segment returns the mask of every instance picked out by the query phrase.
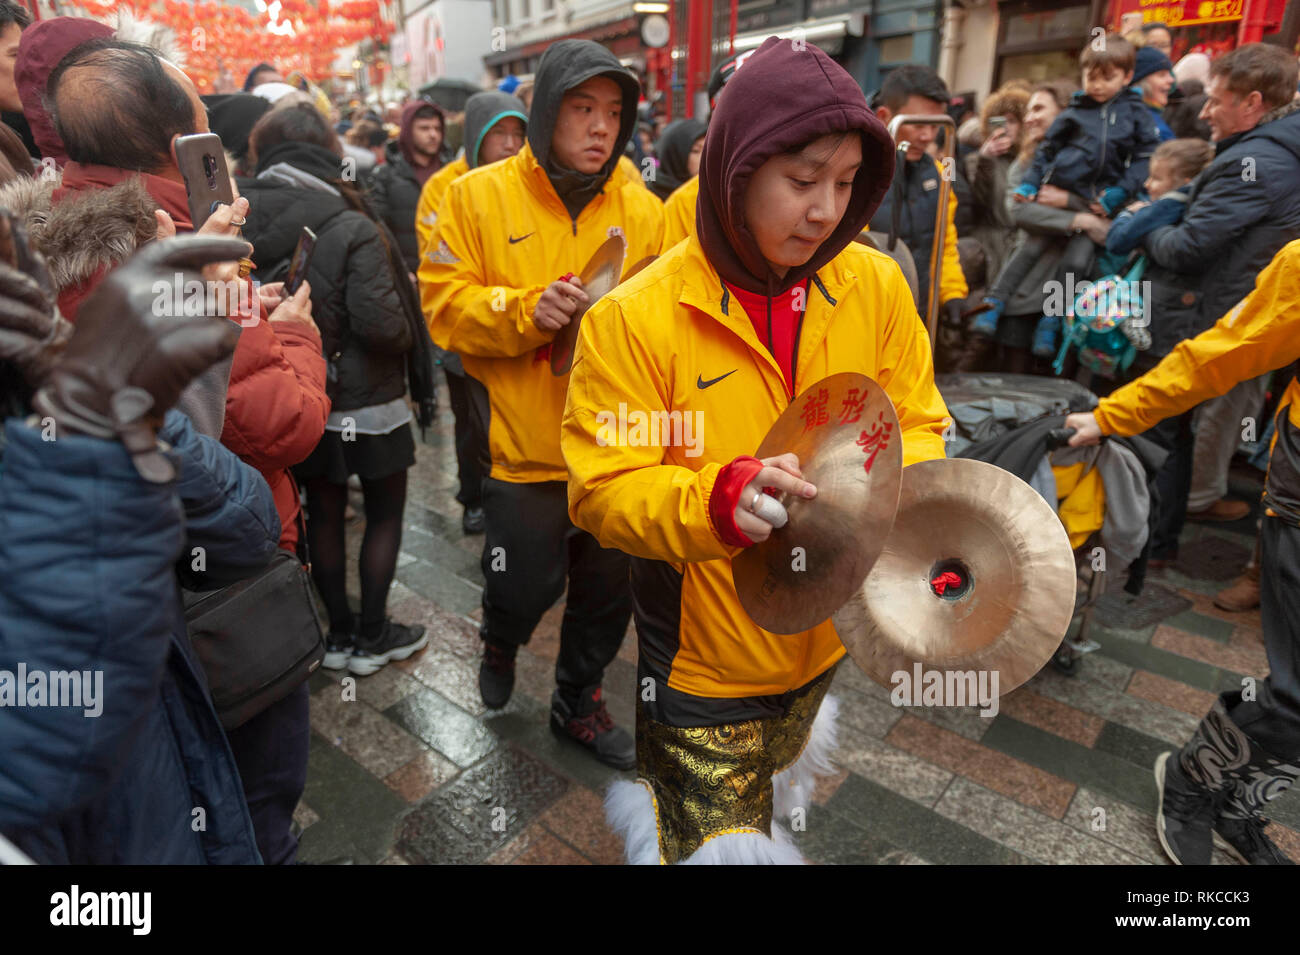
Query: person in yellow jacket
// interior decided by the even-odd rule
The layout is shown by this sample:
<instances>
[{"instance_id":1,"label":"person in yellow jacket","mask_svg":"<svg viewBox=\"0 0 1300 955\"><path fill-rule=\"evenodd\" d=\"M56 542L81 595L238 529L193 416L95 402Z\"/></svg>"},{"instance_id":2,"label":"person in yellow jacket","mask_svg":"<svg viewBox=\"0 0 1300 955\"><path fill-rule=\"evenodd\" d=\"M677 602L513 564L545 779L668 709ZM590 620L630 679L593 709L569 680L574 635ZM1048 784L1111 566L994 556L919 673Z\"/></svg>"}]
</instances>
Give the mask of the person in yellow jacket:
<instances>
[{"instance_id":1,"label":"person in yellow jacket","mask_svg":"<svg viewBox=\"0 0 1300 955\"><path fill-rule=\"evenodd\" d=\"M467 101L465 111L465 137L467 145L464 154L433 175L422 188L416 210L416 233L420 261L425 258L437 219L437 211L449 186L465 172L515 155L523 145L527 119L522 102L508 93L492 91L473 94ZM456 500L463 506L462 529L468 535L484 533L486 519L482 506L483 461L489 458L485 435L476 426L470 406L470 394L462 362L456 353L443 351L439 355L445 374L453 417L459 484Z\"/></svg>"},{"instance_id":2,"label":"person in yellow jacket","mask_svg":"<svg viewBox=\"0 0 1300 955\"><path fill-rule=\"evenodd\" d=\"M764 486L815 497L791 453L759 461L750 456L795 395L829 375L852 370L874 378L890 396L899 416L904 464L942 457L946 407L934 385L929 341L902 275L889 258L852 242L888 185L894 160L892 144L852 78L821 51L770 37L731 81L710 123L700 171L699 230L595 304L584 318L565 409L561 442L569 472L569 515L601 542L630 554L639 641L638 783L616 783L606 809L633 862L798 860L794 847L773 841L773 817L789 823L792 809L806 810L812 770L825 769L835 707L822 704L834 668L846 652L829 620L802 634L777 636L753 624L741 607L731 578L730 557L770 533L772 526L750 509ZM647 441L632 430L641 417L672 423Z\"/></svg>"},{"instance_id":3,"label":"person in yellow jacket","mask_svg":"<svg viewBox=\"0 0 1300 955\"><path fill-rule=\"evenodd\" d=\"M899 126L896 139L909 143L903 162L897 164L892 188L870 221L871 232L896 233L906 244L915 263L918 280L918 309L923 316L928 312L931 260L943 168L927 151L935 139L939 126L918 123ZM932 68L910 64L889 72L873 104L880 120L887 125L895 116L907 114L943 115L950 98L946 85ZM946 213L947 222L941 260L939 317L951 327L961 327L962 304L969 292L957 251L956 215L958 203L955 189L949 189Z\"/></svg>"},{"instance_id":4,"label":"person in yellow jacket","mask_svg":"<svg viewBox=\"0 0 1300 955\"><path fill-rule=\"evenodd\" d=\"M1252 864L1292 864L1264 832L1263 808L1300 777L1300 381L1293 377L1279 403L1264 495L1261 528L1261 617L1270 673L1259 685L1250 679L1241 689L1223 692L1192 737L1177 754L1161 753L1154 766L1160 798L1156 830L1166 852L1180 864L1209 864L1213 832L1226 841L1240 858ZM1182 341L1151 371L1102 399L1093 413L1069 415L1065 426L1077 429L1070 444L1096 443L1104 435L1134 435L1260 374L1285 367L1300 359L1300 243L1300 239L1285 245L1257 278L1254 290L1215 325L1195 338Z\"/></svg>"},{"instance_id":5,"label":"person in yellow jacket","mask_svg":"<svg viewBox=\"0 0 1300 955\"><path fill-rule=\"evenodd\" d=\"M697 175L689 179L670 194L664 204L665 226L662 252L666 251L695 232L695 218L699 184Z\"/></svg>"},{"instance_id":6,"label":"person in yellow jacket","mask_svg":"<svg viewBox=\"0 0 1300 955\"><path fill-rule=\"evenodd\" d=\"M528 641L542 614L568 589L551 714L552 727L560 736L579 742L605 764L630 768L635 757L630 735L612 724L601 693L602 673L620 646L631 613L626 557L573 526L568 518L560 430L567 378L553 375L548 359L551 340L589 298L572 277L612 235L624 236L628 264L657 252L662 238L662 203L637 179L629 179L617 160L635 124L639 84L608 50L592 41L562 40L549 47L538 68L527 142L516 156L468 172L449 186L419 276L424 311L433 341L461 357L488 440L491 461L482 496L486 520L482 637L486 646L478 683L486 706L503 707L513 689L515 651Z\"/></svg>"}]
</instances>

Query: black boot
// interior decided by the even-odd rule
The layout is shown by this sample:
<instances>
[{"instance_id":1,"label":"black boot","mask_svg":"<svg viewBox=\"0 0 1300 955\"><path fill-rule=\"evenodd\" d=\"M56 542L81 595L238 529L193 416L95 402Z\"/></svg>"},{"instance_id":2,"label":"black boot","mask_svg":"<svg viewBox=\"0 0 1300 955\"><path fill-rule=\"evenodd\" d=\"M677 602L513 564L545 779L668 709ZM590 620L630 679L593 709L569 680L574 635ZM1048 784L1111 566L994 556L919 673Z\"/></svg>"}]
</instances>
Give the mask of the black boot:
<instances>
[{"instance_id":1,"label":"black boot","mask_svg":"<svg viewBox=\"0 0 1300 955\"><path fill-rule=\"evenodd\" d=\"M1210 863L1213 843L1212 828L1220 806L1226 798L1231 781L1225 773L1245 764L1249 746L1242 731L1227 717L1222 701L1216 700L1214 706L1198 726L1192 737L1177 755L1167 752L1157 758L1154 771L1159 792L1157 816L1157 834L1163 848L1175 863L1183 865L1206 865Z\"/></svg>"},{"instance_id":2,"label":"black boot","mask_svg":"<svg viewBox=\"0 0 1300 955\"><path fill-rule=\"evenodd\" d=\"M503 646L484 640L484 655L480 665L479 676L479 686L482 700L489 709L500 709L507 704L512 694L515 676L515 659L517 652L517 646Z\"/></svg>"},{"instance_id":3,"label":"black boot","mask_svg":"<svg viewBox=\"0 0 1300 955\"><path fill-rule=\"evenodd\" d=\"M1267 803L1287 790L1300 774L1299 760L1284 760L1273 756L1243 733L1249 745L1249 758L1245 764L1228 772L1230 783L1213 828L1226 849L1243 863L1253 865L1295 865L1291 861L1264 832L1268 820L1261 815Z\"/></svg>"},{"instance_id":4,"label":"black boot","mask_svg":"<svg viewBox=\"0 0 1300 955\"><path fill-rule=\"evenodd\" d=\"M618 769L631 769L635 767L635 744L629 732L615 726L602 698L602 689L599 685L582 689L575 703L567 699L558 688L552 696L551 726L554 733L561 738L573 740L588 749L600 762Z\"/></svg>"}]
</instances>

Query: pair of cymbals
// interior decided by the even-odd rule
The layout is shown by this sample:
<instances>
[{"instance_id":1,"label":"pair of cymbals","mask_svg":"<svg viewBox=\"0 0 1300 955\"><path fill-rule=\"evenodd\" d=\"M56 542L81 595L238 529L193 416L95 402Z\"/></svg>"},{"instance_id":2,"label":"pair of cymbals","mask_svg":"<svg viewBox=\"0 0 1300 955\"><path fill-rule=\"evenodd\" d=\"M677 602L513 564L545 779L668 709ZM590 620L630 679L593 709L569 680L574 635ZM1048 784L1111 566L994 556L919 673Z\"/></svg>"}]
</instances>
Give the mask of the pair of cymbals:
<instances>
[{"instance_id":1,"label":"pair of cymbals","mask_svg":"<svg viewBox=\"0 0 1300 955\"><path fill-rule=\"evenodd\" d=\"M620 234L606 240L597 250L578 276L589 299L587 303L580 305L567 324L560 328L551 342L550 363L553 376L566 375L571 369L582 316L593 304L619 284L653 262L656 256L647 256L637 262L623 275L623 265L626 253L626 241Z\"/></svg>"},{"instance_id":2,"label":"pair of cymbals","mask_svg":"<svg viewBox=\"0 0 1300 955\"><path fill-rule=\"evenodd\" d=\"M1050 659L1069 626L1074 607L1075 567L1066 532L1049 504L1022 480L994 465L967 459L936 459L902 467L902 438L892 404L878 385L861 375L834 375L806 389L774 425L756 455L761 458L789 451L797 453L804 477L819 488L813 500L781 498L789 513L788 524L732 559L733 578L743 608L758 625L773 633L798 634L830 618L854 662L886 687L896 671L910 672L914 662L937 671L999 671L998 691L1005 694L1031 677ZM848 424L831 415L833 402L851 406L862 393L868 395L861 417Z\"/></svg>"}]
</instances>

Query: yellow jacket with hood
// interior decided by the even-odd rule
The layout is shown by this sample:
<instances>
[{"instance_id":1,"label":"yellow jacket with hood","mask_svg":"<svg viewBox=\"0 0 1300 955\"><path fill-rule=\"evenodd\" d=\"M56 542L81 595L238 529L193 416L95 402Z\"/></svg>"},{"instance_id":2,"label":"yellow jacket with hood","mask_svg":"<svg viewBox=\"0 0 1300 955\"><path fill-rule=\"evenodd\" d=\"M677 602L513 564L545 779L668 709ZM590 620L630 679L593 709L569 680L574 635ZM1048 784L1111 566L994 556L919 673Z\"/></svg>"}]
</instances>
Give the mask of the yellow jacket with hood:
<instances>
[{"instance_id":1,"label":"yellow jacket with hood","mask_svg":"<svg viewBox=\"0 0 1300 955\"><path fill-rule=\"evenodd\" d=\"M738 603L729 563L737 549L724 543L710 518L709 501L720 471L738 456L751 455L793 397L775 360L722 280L775 294L808 279L807 304L796 337L793 393L835 372L855 371L875 379L892 398L900 420L904 463L942 457L947 408L934 385L929 341L901 272L889 257L852 242L891 179L893 148L853 80L826 57L823 70L790 60L789 46L770 39L733 78L710 124L698 181L702 228L592 307L582 325L564 416L562 444L569 470L570 516L603 544L632 554L632 582L640 641L640 673L658 684L651 716L681 726L727 717L747 718L763 711L760 699L801 687L836 662L845 652L829 620L803 634L779 635L760 629ZM752 236L730 213L742 200L750 175L766 158L823 134L860 130L865 157L842 222L804 266L791 269L777 288ZM638 412L680 425L656 444L620 440L609 419ZM750 99L790 104L785 111L769 109L755 122ZM799 89L773 98L772 84Z\"/></svg>"},{"instance_id":2,"label":"yellow jacket with hood","mask_svg":"<svg viewBox=\"0 0 1300 955\"><path fill-rule=\"evenodd\" d=\"M419 257L423 260L428 251L430 242L436 225L438 209L451 183L470 170L466 158L462 156L457 158L433 175L423 186L417 204L415 224Z\"/></svg>"},{"instance_id":3,"label":"yellow jacket with hood","mask_svg":"<svg viewBox=\"0 0 1300 955\"><path fill-rule=\"evenodd\" d=\"M1153 370L1101 400L1094 414L1104 434L1132 435L1142 433L1160 421L1190 409L1205 400L1226 393L1233 385L1300 360L1300 239L1285 245L1257 278L1254 290L1211 328L1196 337L1182 341ZM1300 381L1293 376L1279 402L1264 499L1266 513L1300 527Z\"/></svg>"},{"instance_id":4,"label":"yellow jacket with hood","mask_svg":"<svg viewBox=\"0 0 1300 955\"><path fill-rule=\"evenodd\" d=\"M621 233L627 240L626 264L658 252L662 236L662 204L638 179L630 181L617 161L634 123L638 84L608 51L583 41L560 41L549 48L538 71L527 142L518 155L469 172L451 184L439 210L436 230L419 270L422 303L431 336L440 347L460 354L467 375L485 387L489 406L488 435L492 478L517 483L565 480L567 476L558 442L568 376L554 377L547 359L553 334L534 325L533 314L544 289L567 272L578 273L609 236ZM550 138L563 92L596 75L608 75L624 88L620 135L601 175L561 177L563 200L548 169Z\"/></svg>"}]
</instances>

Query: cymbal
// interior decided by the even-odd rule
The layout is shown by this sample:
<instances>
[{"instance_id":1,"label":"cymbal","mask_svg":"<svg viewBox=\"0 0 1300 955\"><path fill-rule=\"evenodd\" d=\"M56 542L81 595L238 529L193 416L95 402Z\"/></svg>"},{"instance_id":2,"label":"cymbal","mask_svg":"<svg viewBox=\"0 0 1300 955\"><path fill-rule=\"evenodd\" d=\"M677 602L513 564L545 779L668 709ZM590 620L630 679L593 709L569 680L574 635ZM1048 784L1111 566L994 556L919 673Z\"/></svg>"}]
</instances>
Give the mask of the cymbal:
<instances>
[{"instance_id":1,"label":"cymbal","mask_svg":"<svg viewBox=\"0 0 1300 955\"><path fill-rule=\"evenodd\" d=\"M629 267L623 276L620 283L626 281L654 262L659 257L653 254L644 257Z\"/></svg>"},{"instance_id":2,"label":"cymbal","mask_svg":"<svg viewBox=\"0 0 1300 955\"><path fill-rule=\"evenodd\" d=\"M862 588L832 617L841 640L856 664L877 682L889 687L897 670L912 674L914 664L937 671L998 671L998 692L1003 695L1028 680L1051 658L1069 627L1075 604L1076 574L1074 559L1065 529L1049 504L1025 482L999 467L971 459L941 459L915 463L903 471L898 511L888 542Z\"/></svg>"},{"instance_id":3,"label":"cymbal","mask_svg":"<svg viewBox=\"0 0 1300 955\"><path fill-rule=\"evenodd\" d=\"M567 324L560 328L552 340L550 355L551 372L556 376L567 374L571 367L582 316L596 301L615 287L619 283L626 251L626 241L622 235L615 235L606 240L597 250L579 275L584 290L589 297L589 303L579 306Z\"/></svg>"},{"instance_id":4,"label":"cymbal","mask_svg":"<svg viewBox=\"0 0 1300 955\"><path fill-rule=\"evenodd\" d=\"M787 452L797 454L803 477L817 487L817 496L810 500L782 494L778 499L788 511L788 522L762 542L744 549L732 559L733 580L742 606L754 622L769 632L791 634L805 631L827 620L861 585L885 545L897 507L902 466L902 436L893 405L881 387L863 374L839 373L815 383L797 397L774 424L754 456L761 459Z\"/></svg>"}]
</instances>

